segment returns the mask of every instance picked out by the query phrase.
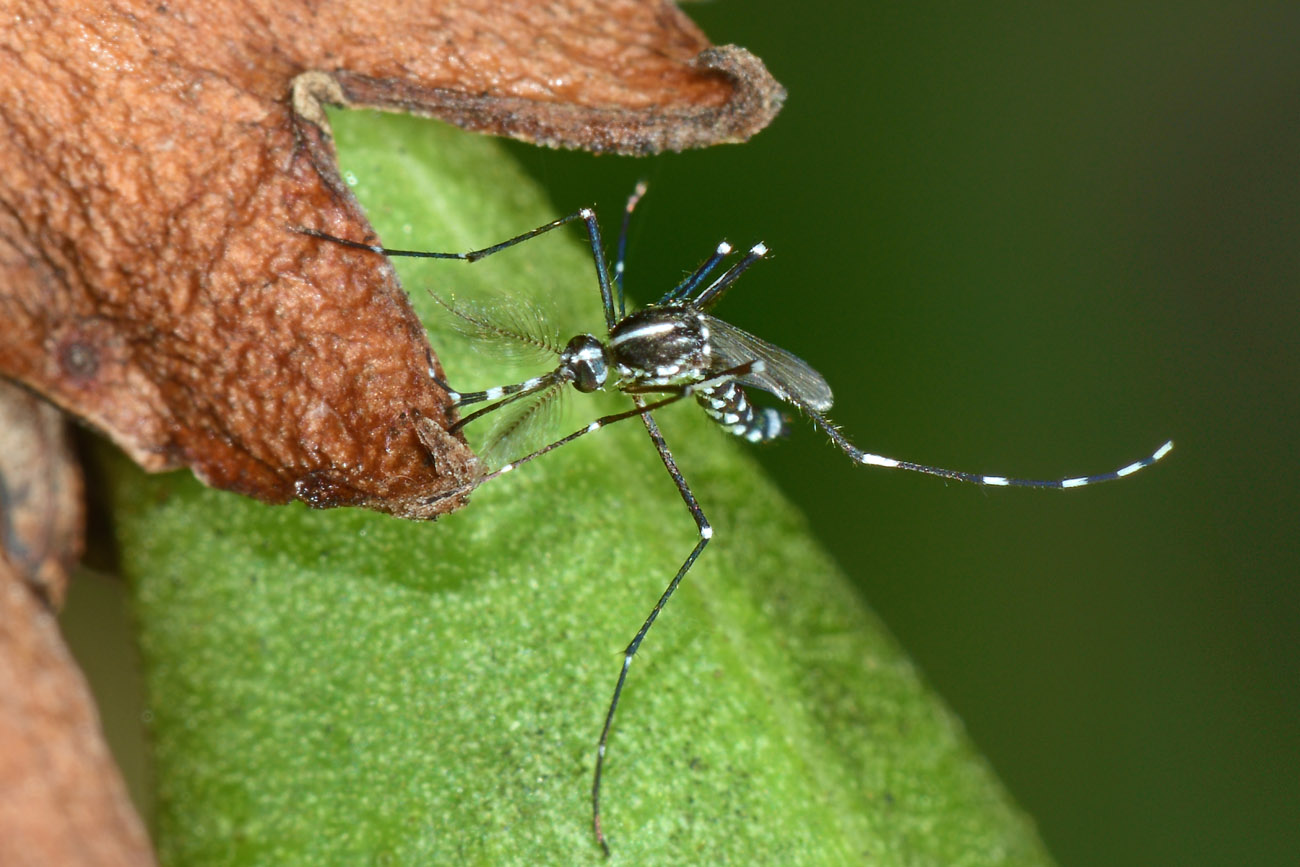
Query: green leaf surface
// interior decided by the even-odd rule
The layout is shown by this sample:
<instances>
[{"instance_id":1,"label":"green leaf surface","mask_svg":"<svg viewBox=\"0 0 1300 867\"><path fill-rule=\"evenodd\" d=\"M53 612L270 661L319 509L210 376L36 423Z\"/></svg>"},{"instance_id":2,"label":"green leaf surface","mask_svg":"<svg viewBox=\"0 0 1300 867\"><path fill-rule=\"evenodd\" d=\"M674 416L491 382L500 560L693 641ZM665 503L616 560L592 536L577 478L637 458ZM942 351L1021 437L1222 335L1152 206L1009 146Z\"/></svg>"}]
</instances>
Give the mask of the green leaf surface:
<instances>
[{"instance_id":1,"label":"green leaf surface","mask_svg":"<svg viewBox=\"0 0 1300 867\"><path fill-rule=\"evenodd\" d=\"M271 507L203 487L188 472L146 477L118 457L107 460L123 566L135 586L156 748L159 852L172 864L566 864L602 862L590 828L589 795L596 739L626 644L694 542L695 528L638 420L602 430L476 491L468 507L431 525L359 511ZM746 450L686 403L659 412L661 424L717 535L671 602L634 663L610 747L605 784L605 821L616 864L1047 864L1039 838L892 641L811 538L806 524L758 470ZM559 215L493 141L410 118L347 111L333 114L342 165L387 245L460 251L487 245ZM402 262L398 266L452 383L469 390L537 373L459 335L422 287L466 301L524 296L552 313L563 335L602 327L591 259L576 228L544 237L478 263ZM571 395L560 433L627 404L621 396ZM602 203L610 232L622 202ZM632 282L632 294L658 295Z\"/></svg>"}]
</instances>

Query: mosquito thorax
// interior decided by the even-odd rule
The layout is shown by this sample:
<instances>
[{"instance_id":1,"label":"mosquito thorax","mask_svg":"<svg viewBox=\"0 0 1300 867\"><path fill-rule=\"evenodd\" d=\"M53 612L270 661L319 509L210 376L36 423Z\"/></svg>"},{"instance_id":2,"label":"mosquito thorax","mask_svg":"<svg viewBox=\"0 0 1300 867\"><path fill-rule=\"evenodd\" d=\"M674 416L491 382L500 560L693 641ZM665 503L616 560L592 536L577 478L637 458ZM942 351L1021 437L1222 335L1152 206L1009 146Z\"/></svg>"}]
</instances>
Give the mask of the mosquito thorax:
<instances>
[{"instance_id":1,"label":"mosquito thorax","mask_svg":"<svg viewBox=\"0 0 1300 867\"><path fill-rule=\"evenodd\" d=\"M606 347L596 338L588 333L571 338L561 357L561 369L567 372L574 386L579 392L588 393L601 389L607 381L609 366Z\"/></svg>"},{"instance_id":2,"label":"mosquito thorax","mask_svg":"<svg viewBox=\"0 0 1300 867\"><path fill-rule=\"evenodd\" d=\"M645 385L680 385L698 381L705 377L709 368L709 330L704 316L688 304L645 308L629 315L617 323L610 333L609 348L611 359L623 379Z\"/></svg>"}]
</instances>

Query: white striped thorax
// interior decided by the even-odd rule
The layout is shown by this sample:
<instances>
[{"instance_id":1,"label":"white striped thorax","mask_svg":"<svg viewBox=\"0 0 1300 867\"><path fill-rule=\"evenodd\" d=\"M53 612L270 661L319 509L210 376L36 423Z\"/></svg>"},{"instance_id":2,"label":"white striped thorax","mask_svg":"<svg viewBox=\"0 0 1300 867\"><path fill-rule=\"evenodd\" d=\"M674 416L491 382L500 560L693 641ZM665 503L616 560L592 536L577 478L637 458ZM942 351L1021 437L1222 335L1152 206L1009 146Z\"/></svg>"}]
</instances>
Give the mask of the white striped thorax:
<instances>
[{"instance_id":1,"label":"white striped thorax","mask_svg":"<svg viewBox=\"0 0 1300 867\"><path fill-rule=\"evenodd\" d=\"M640 386L664 386L683 385L702 380L708 376L712 355L709 344L709 332L704 314L685 305L646 308L630 314L617 323L611 331L608 347L613 363L625 383Z\"/></svg>"}]
</instances>

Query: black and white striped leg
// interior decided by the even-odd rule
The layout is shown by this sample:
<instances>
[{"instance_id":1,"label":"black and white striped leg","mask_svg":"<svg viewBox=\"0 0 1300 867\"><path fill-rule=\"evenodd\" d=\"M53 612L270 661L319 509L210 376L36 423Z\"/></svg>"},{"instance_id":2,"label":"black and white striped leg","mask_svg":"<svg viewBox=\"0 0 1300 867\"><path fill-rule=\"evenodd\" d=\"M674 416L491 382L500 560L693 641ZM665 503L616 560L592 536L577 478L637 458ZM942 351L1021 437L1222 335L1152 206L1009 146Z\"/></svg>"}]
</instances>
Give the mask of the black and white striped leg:
<instances>
[{"instance_id":1,"label":"black and white striped leg","mask_svg":"<svg viewBox=\"0 0 1300 867\"><path fill-rule=\"evenodd\" d=\"M625 206L617 246L617 257L613 265L612 273L617 305L617 314L620 321L626 314L624 286L627 241L632 213L646 193L649 185L644 181L639 181ZM680 300L696 290L723 259L734 250L728 242L724 241L719 243L712 255L707 259L690 275L659 299L658 304L665 304ZM724 284L717 291L724 289L755 261L767 253L766 246L759 244L751 252L751 258L738 264Z\"/></svg>"},{"instance_id":2,"label":"black and white striped leg","mask_svg":"<svg viewBox=\"0 0 1300 867\"><path fill-rule=\"evenodd\" d=\"M707 380L683 386L658 386L626 389L626 391L637 404L636 408L598 418L582 428L529 454L503 465L498 469L479 478L472 487L478 487L550 452L611 424L641 415L676 402L701 390L716 387L729 380L763 370L763 362L757 361L743 364L722 372ZM471 489L467 488L440 494L438 499L467 493ZM642 395L666 393L665 397L646 403Z\"/></svg>"},{"instance_id":3,"label":"black and white striped leg","mask_svg":"<svg viewBox=\"0 0 1300 867\"><path fill-rule=\"evenodd\" d=\"M690 275L658 300L658 304L668 304L682 299L698 288L722 260L732 252L733 248L727 241L721 241L712 255L707 259Z\"/></svg>"},{"instance_id":4,"label":"black and white striped leg","mask_svg":"<svg viewBox=\"0 0 1300 867\"><path fill-rule=\"evenodd\" d=\"M647 405L642 397L636 396L635 400L648 433L681 496L697 525L698 539L695 545L625 650L623 662L599 738L592 791L593 827L596 838L606 855L610 852L601 824L600 793L606 748L612 725L632 661L646 635L681 582L712 537L712 528L677 465L650 411L655 405Z\"/></svg>"},{"instance_id":5,"label":"black and white striped leg","mask_svg":"<svg viewBox=\"0 0 1300 867\"><path fill-rule=\"evenodd\" d=\"M617 422L636 417L647 411L651 411L676 402L690 394L689 387L682 387L667 396L646 405L644 409L638 408L600 417L582 428L531 453L503 465L497 469L476 479L473 484L460 487L437 495L430 502L466 494L488 482L515 470L519 467L591 433ZM666 389L657 389L661 392Z\"/></svg>"},{"instance_id":6,"label":"black and white striped leg","mask_svg":"<svg viewBox=\"0 0 1300 867\"><path fill-rule=\"evenodd\" d=\"M626 314L624 292L624 282L626 251L631 215L648 188L646 181L639 181L635 186L633 194L629 197L624 210L617 247L617 257L613 267L613 280L616 291L618 319L622 320Z\"/></svg>"},{"instance_id":7,"label":"black and white striped leg","mask_svg":"<svg viewBox=\"0 0 1300 867\"><path fill-rule=\"evenodd\" d=\"M706 309L717 303L723 294L745 271L759 260L767 256L769 251L765 244L760 243L754 245L744 257L720 276L694 299L692 303L702 310Z\"/></svg>"},{"instance_id":8,"label":"black and white striped leg","mask_svg":"<svg viewBox=\"0 0 1300 867\"><path fill-rule=\"evenodd\" d=\"M743 364L722 372L707 380L683 386L661 386L633 387L626 390L638 403L637 408L601 417L580 429L533 452L508 463L491 472L477 478L473 483L440 493L429 499L430 503L467 494L478 487L546 454L611 424L641 415L668 405L706 389L715 388L732 379L763 370L763 362L757 361ZM665 394L667 396L645 404L642 395ZM475 418L477 413L463 420L462 424Z\"/></svg>"},{"instance_id":9,"label":"black and white striped leg","mask_svg":"<svg viewBox=\"0 0 1300 867\"><path fill-rule=\"evenodd\" d=\"M560 379L553 374L528 380L515 386L498 387L464 396L456 404L457 408L483 400L498 400L488 406L479 409L462 418L448 429L448 433L454 433L479 418L502 408L509 404L548 388L556 387Z\"/></svg>"},{"instance_id":10,"label":"black and white striped leg","mask_svg":"<svg viewBox=\"0 0 1300 867\"><path fill-rule=\"evenodd\" d=\"M1070 489L1123 478L1150 466L1165 457L1173 449L1173 441L1167 441L1148 456L1128 464L1114 471L1093 475L1054 480L1038 480L969 473L894 459L862 451L855 446L825 417L801 402L792 401L843 451L855 462L866 465L907 470L972 484L1000 487L1004 486L1055 489Z\"/></svg>"},{"instance_id":11,"label":"black and white striped leg","mask_svg":"<svg viewBox=\"0 0 1300 867\"><path fill-rule=\"evenodd\" d=\"M447 394L450 401L454 404L459 405L459 400L461 393L454 389L444 380L437 376L431 359L429 360L427 372L430 380Z\"/></svg>"},{"instance_id":12,"label":"black and white striped leg","mask_svg":"<svg viewBox=\"0 0 1300 867\"><path fill-rule=\"evenodd\" d=\"M493 401L512 395L520 396L528 394L554 382L557 378L554 372L543 376L531 378L515 384L495 387L475 392L460 392L452 389L444 383L435 379L435 383L442 387L446 388L448 397L459 407L487 401Z\"/></svg>"}]
</instances>

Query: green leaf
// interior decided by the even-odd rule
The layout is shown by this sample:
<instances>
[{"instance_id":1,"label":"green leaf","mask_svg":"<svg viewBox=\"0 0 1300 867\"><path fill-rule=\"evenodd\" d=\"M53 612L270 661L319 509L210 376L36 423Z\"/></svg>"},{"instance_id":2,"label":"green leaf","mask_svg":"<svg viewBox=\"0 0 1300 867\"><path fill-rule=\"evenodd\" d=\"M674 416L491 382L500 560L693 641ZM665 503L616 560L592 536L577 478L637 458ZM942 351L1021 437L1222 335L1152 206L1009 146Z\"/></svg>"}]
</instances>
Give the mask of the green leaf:
<instances>
[{"instance_id":1,"label":"green leaf","mask_svg":"<svg viewBox=\"0 0 1300 867\"><path fill-rule=\"evenodd\" d=\"M159 848L167 863L599 864L590 826L590 788L595 742L626 644L696 539L694 526L638 420L601 431L479 489L466 509L428 525L358 511L271 507L203 487L185 472L147 478L119 457L107 460L123 565L135 585L156 747ZM739 443L686 403L659 412L660 423L717 533L636 657L611 743L605 783L605 822L616 862L647 864L1044 864L1048 860L1030 822L1020 815L945 710ZM493 141L410 118L356 112L333 114L343 166L387 245L455 251L483 246L558 216ZM554 313L565 335L602 326L593 267L576 230L555 233L472 265L447 261L398 264L452 383L467 389L505 382L520 373L456 333L422 287L465 300L524 295ZM625 397L575 395L568 401L563 433L626 403Z\"/></svg>"}]
</instances>

